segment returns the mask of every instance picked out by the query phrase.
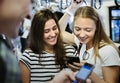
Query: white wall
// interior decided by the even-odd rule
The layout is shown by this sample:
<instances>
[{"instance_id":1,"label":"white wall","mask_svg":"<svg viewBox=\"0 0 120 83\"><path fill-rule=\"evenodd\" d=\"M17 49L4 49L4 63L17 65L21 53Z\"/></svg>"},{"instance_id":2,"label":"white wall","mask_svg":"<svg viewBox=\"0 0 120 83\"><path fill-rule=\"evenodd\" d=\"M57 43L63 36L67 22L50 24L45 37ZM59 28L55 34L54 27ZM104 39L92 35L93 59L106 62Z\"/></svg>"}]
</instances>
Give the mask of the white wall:
<instances>
[{"instance_id":1,"label":"white wall","mask_svg":"<svg viewBox=\"0 0 120 83\"><path fill-rule=\"evenodd\" d=\"M110 36L109 23L109 9L107 9L111 6L115 6L114 0L102 0L103 2L102 1L102 5L101 9L97 10L99 12L103 19L103 21L107 35ZM118 43L114 43L118 46L120 46L120 44Z\"/></svg>"},{"instance_id":2,"label":"white wall","mask_svg":"<svg viewBox=\"0 0 120 83\"><path fill-rule=\"evenodd\" d=\"M100 14L102 17L105 28L107 35L110 36L109 25L109 11L108 7L110 6L114 6L115 5L114 0L102 0L103 2L102 3L102 7L101 8L97 10Z\"/></svg>"}]
</instances>

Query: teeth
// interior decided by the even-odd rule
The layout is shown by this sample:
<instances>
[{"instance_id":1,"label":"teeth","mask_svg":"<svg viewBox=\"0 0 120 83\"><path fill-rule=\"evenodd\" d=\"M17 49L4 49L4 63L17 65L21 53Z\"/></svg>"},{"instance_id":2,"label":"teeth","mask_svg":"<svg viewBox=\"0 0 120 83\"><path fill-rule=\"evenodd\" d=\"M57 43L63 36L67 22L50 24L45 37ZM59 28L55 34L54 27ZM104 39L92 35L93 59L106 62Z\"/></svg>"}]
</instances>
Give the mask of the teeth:
<instances>
[{"instance_id":1,"label":"teeth","mask_svg":"<svg viewBox=\"0 0 120 83\"><path fill-rule=\"evenodd\" d=\"M87 39L85 38L80 38L81 41L85 41Z\"/></svg>"},{"instance_id":2,"label":"teeth","mask_svg":"<svg viewBox=\"0 0 120 83\"><path fill-rule=\"evenodd\" d=\"M48 39L52 41L56 39L52 37L53 38L50 38Z\"/></svg>"}]
</instances>

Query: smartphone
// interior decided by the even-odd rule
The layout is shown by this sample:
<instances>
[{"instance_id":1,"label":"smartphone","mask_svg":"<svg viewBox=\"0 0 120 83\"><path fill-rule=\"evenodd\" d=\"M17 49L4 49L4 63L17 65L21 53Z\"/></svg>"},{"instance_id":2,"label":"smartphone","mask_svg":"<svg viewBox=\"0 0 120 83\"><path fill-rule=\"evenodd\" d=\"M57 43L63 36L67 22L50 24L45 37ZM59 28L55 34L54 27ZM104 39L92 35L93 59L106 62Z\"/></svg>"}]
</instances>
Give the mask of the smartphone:
<instances>
[{"instance_id":1,"label":"smartphone","mask_svg":"<svg viewBox=\"0 0 120 83\"><path fill-rule=\"evenodd\" d=\"M80 60L78 56L66 56L67 65L68 64L73 64L73 62L77 62L80 63Z\"/></svg>"},{"instance_id":2,"label":"smartphone","mask_svg":"<svg viewBox=\"0 0 120 83\"><path fill-rule=\"evenodd\" d=\"M80 69L76 75L76 79L79 80L85 81L89 76L93 70L94 69L94 65L89 63L85 63Z\"/></svg>"}]
</instances>

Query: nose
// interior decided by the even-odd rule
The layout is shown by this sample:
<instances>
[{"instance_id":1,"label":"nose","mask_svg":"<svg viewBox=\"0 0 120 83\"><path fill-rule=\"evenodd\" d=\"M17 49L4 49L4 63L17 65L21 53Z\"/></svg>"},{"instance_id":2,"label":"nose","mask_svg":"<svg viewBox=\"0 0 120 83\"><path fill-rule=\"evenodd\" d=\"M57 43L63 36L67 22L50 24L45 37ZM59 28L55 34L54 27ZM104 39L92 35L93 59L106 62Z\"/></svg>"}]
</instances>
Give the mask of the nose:
<instances>
[{"instance_id":1,"label":"nose","mask_svg":"<svg viewBox=\"0 0 120 83\"><path fill-rule=\"evenodd\" d=\"M53 30L51 30L50 33L51 36L55 36L55 31Z\"/></svg>"},{"instance_id":2,"label":"nose","mask_svg":"<svg viewBox=\"0 0 120 83\"><path fill-rule=\"evenodd\" d=\"M85 37L85 31L83 30L82 29L79 33L80 38L81 37Z\"/></svg>"}]
</instances>

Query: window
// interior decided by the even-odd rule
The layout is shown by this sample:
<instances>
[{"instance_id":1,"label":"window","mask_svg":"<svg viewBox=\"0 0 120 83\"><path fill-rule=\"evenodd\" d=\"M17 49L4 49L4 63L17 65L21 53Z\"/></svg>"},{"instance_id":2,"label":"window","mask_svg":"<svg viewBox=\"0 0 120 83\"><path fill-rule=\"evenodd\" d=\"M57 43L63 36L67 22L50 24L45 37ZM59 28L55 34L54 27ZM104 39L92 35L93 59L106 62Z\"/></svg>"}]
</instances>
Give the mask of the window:
<instances>
[{"instance_id":1,"label":"window","mask_svg":"<svg viewBox=\"0 0 120 83\"><path fill-rule=\"evenodd\" d=\"M109 17L110 31L110 37L112 40L113 41L117 43L120 43L120 7L114 6L110 7L109 8Z\"/></svg>"}]
</instances>

